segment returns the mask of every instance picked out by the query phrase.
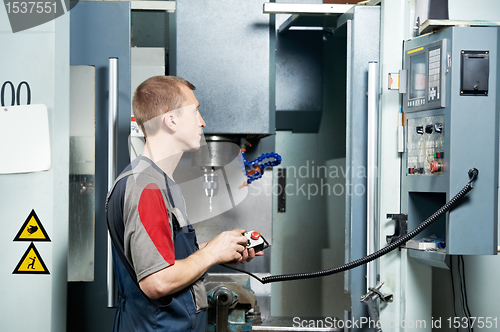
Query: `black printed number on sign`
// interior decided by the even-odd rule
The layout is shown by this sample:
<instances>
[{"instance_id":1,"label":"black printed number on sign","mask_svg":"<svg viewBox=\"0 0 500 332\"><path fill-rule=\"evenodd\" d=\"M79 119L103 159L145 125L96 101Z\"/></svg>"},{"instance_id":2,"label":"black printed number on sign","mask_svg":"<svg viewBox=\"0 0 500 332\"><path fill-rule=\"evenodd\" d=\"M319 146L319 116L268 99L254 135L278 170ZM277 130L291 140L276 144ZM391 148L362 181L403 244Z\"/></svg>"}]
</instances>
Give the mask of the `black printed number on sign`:
<instances>
[{"instance_id":1,"label":"black printed number on sign","mask_svg":"<svg viewBox=\"0 0 500 332\"><path fill-rule=\"evenodd\" d=\"M11 81L7 81L3 83L0 92L0 101L2 107L6 106L5 101L5 97L10 98L10 106L21 105L21 95L22 87L25 86L26 88L26 105L31 105L31 90L29 85L26 81L20 82L16 89L14 85Z\"/></svg>"}]
</instances>

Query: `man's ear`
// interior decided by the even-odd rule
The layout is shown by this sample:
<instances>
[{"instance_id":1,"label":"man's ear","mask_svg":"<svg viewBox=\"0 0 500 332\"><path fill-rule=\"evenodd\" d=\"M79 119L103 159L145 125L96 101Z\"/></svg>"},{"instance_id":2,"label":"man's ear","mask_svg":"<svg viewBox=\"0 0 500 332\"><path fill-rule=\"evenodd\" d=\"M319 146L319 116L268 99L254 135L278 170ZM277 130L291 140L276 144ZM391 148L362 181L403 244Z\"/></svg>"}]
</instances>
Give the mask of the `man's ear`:
<instances>
[{"instance_id":1,"label":"man's ear","mask_svg":"<svg viewBox=\"0 0 500 332\"><path fill-rule=\"evenodd\" d=\"M176 118L174 112L168 112L164 114L163 119L163 123L169 131L176 132L177 130L177 125Z\"/></svg>"}]
</instances>

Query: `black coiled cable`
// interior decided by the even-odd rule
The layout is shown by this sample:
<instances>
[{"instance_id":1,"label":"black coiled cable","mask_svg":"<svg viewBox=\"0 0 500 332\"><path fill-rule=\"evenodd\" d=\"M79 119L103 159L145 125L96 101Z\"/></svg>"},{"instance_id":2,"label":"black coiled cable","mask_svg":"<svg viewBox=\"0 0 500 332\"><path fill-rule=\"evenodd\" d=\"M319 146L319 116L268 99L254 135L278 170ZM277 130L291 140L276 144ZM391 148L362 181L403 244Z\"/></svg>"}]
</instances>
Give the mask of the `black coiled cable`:
<instances>
[{"instance_id":1,"label":"black coiled cable","mask_svg":"<svg viewBox=\"0 0 500 332\"><path fill-rule=\"evenodd\" d=\"M388 253L404 244L408 241L416 236L450 210L473 188L472 183L476 178L478 174L478 170L474 168L471 168L468 173L470 180L457 194L442 207L412 231L391 244L367 256L336 268L310 273L304 273L280 275L269 276L261 279L257 278L261 283L265 284L273 282L278 282L296 280L307 279L328 276L349 270L368 263Z\"/></svg>"}]
</instances>

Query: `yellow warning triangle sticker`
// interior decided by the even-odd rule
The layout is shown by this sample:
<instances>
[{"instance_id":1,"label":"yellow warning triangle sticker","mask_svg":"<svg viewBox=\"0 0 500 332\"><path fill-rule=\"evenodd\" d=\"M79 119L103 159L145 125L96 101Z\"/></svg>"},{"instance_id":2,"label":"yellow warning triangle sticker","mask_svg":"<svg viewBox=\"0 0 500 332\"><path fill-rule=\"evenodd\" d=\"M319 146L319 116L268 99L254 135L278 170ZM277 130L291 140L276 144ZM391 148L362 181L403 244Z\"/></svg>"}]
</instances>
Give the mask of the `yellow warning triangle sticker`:
<instances>
[{"instance_id":1,"label":"yellow warning triangle sticker","mask_svg":"<svg viewBox=\"0 0 500 332\"><path fill-rule=\"evenodd\" d=\"M16 267L13 272L13 274L50 274L44 262L36 248L32 242L26 251Z\"/></svg>"},{"instance_id":2,"label":"yellow warning triangle sticker","mask_svg":"<svg viewBox=\"0 0 500 332\"><path fill-rule=\"evenodd\" d=\"M49 237L39 219L35 211L33 209L16 236L13 241L46 241L50 242L51 241Z\"/></svg>"}]
</instances>

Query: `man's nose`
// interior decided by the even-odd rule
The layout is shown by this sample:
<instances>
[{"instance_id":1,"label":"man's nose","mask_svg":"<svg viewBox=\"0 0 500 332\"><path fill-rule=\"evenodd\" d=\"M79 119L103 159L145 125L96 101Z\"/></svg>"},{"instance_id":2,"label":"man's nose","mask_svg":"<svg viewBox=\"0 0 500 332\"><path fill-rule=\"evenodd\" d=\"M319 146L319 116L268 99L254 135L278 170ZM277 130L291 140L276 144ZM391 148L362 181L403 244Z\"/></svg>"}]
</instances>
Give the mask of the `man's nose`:
<instances>
[{"instance_id":1,"label":"man's nose","mask_svg":"<svg viewBox=\"0 0 500 332\"><path fill-rule=\"evenodd\" d=\"M206 127L206 124L202 116L201 115L200 113L199 116L200 124L202 128Z\"/></svg>"}]
</instances>

